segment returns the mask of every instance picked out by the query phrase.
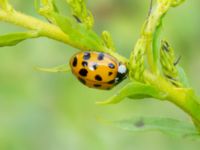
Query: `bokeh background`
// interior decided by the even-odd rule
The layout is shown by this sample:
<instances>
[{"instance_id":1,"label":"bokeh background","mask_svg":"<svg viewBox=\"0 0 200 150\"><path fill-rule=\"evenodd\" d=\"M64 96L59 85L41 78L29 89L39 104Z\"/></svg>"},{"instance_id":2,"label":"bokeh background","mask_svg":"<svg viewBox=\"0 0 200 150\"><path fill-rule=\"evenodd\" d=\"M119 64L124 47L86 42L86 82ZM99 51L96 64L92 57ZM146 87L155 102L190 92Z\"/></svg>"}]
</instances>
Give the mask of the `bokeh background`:
<instances>
[{"instance_id":1,"label":"bokeh background","mask_svg":"<svg viewBox=\"0 0 200 150\"><path fill-rule=\"evenodd\" d=\"M173 104L166 102L162 102L149 99L141 101L134 101L127 99L120 104L107 106L101 106L95 105L96 101L106 99L114 93L128 81L124 81L122 84L110 91L105 91L90 89L81 85L71 73L65 74L50 74L36 71L32 68L38 65L46 67L54 66L67 63L72 55L79 50L44 37L39 39L27 40L13 47L0 48L0 150L148 150L199 150L200 144L200 140L181 139L173 138L159 132L136 133L125 131L103 123L98 119L101 118L112 120L117 120L130 118L136 115L149 116L169 117L179 119L190 122L190 118ZM107 30L111 32L118 51L121 54L128 57L139 35L140 29L147 16L149 5L149 0L88 0L88 6L93 13L96 21L95 26L95 30L100 34L102 30ZM170 11L165 18L162 36L172 44L176 51L177 57L182 56L180 63L185 69L192 85L200 96L200 80L199 76L200 66L200 41L200 31L199 27L200 21L200 1L194 0L187 0L183 5ZM16 9L33 16L45 20L35 12L33 0L11 0ZM15 26L0 22L0 34L24 30ZM69 11L63 0L57 0L60 8L67 14Z\"/></svg>"}]
</instances>

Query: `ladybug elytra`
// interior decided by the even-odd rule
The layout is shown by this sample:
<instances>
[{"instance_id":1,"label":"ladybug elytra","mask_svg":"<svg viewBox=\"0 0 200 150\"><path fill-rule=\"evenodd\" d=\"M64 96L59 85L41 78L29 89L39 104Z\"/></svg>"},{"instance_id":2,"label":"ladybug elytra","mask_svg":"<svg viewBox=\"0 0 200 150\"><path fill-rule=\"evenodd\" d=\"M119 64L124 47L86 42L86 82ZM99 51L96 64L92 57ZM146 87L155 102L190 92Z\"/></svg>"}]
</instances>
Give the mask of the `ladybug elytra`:
<instances>
[{"instance_id":1,"label":"ladybug elytra","mask_svg":"<svg viewBox=\"0 0 200 150\"><path fill-rule=\"evenodd\" d=\"M127 68L125 64L119 62L117 59L110 55L105 53L92 51L87 51L83 52L80 52L71 57L70 64L72 72L77 78L80 82L87 86L92 88L103 89L110 89L123 80L127 75Z\"/></svg>"}]
</instances>

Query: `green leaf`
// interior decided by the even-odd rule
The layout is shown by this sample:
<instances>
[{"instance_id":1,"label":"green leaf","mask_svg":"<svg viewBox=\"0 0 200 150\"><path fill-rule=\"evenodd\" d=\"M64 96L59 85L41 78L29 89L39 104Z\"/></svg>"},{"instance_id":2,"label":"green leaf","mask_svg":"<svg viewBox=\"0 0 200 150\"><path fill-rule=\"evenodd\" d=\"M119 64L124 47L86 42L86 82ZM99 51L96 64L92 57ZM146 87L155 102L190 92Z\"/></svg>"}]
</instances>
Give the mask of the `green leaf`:
<instances>
[{"instance_id":1,"label":"green leaf","mask_svg":"<svg viewBox=\"0 0 200 150\"><path fill-rule=\"evenodd\" d=\"M57 13L52 13L51 15L53 16L55 20L57 25L59 26L61 30L67 34L73 41L85 46L86 48L86 49L90 50L90 49L98 51L100 49L102 42L101 40L95 32L91 30L86 28L85 26L74 21L70 18L68 18L64 16L60 15Z\"/></svg>"},{"instance_id":2,"label":"green leaf","mask_svg":"<svg viewBox=\"0 0 200 150\"><path fill-rule=\"evenodd\" d=\"M39 12L40 6L40 0L34 0L34 6L36 11Z\"/></svg>"},{"instance_id":3,"label":"green leaf","mask_svg":"<svg viewBox=\"0 0 200 150\"><path fill-rule=\"evenodd\" d=\"M94 24L94 19L92 13L87 9L86 5L85 0L66 0L67 4L68 3L72 10L73 15L78 19L76 20L80 20L77 22L83 23L88 29L92 29L92 28Z\"/></svg>"},{"instance_id":4,"label":"green leaf","mask_svg":"<svg viewBox=\"0 0 200 150\"><path fill-rule=\"evenodd\" d=\"M64 32L70 35L70 34L74 34L75 30L74 32L73 27L71 19L64 16L60 15L57 13L52 13L51 15L54 17L57 24L63 32Z\"/></svg>"},{"instance_id":5,"label":"green leaf","mask_svg":"<svg viewBox=\"0 0 200 150\"><path fill-rule=\"evenodd\" d=\"M184 0L173 0L171 3L172 8L173 7L176 7L180 5L184 2L186 1Z\"/></svg>"},{"instance_id":6,"label":"green leaf","mask_svg":"<svg viewBox=\"0 0 200 150\"><path fill-rule=\"evenodd\" d=\"M148 131L157 130L170 135L180 137L192 137L192 138L196 137L200 138L199 132L197 130L194 126L194 125L181 121L170 118L148 117L143 117L139 116L141 117L134 117L130 119L117 121L111 122L111 124L122 129L135 132Z\"/></svg>"},{"instance_id":7,"label":"green leaf","mask_svg":"<svg viewBox=\"0 0 200 150\"><path fill-rule=\"evenodd\" d=\"M51 16L51 13L56 12L58 12L58 10L55 3L55 0L37 0L33 1L35 2L35 8L39 14L43 16L49 21L54 24L55 22L54 18Z\"/></svg>"},{"instance_id":8,"label":"green leaf","mask_svg":"<svg viewBox=\"0 0 200 150\"><path fill-rule=\"evenodd\" d=\"M159 99L165 99L167 95L161 92L153 86L137 82L132 82L130 83L129 83L124 87L115 95L114 95L110 98L105 101L97 102L97 104L103 104L101 105L111 104L115 104L120 102L127 97L131 98L132 99L140 99L152 97Z\"/></svg>"},{"instance_id":9,"label":"green leaf","mask_svg":"<svg viewBox=\"0 0 200 150\"><path fill-rule=\"evenodd\" d=\"M34 68L38 71L44 72L55 73L65 73L70 71L71 70L69 66L70 65L65 64L63 65L58 66L49 68L38 67L36 67Z\"/></svg>"},{"instance_id":10,"label":"green leaf","mask_svg":"<svg viewBox=\"0 0 200 150\"><path fill-rule=\"evenodd\" d=\"M183 68L179 66L177 66L178 74L180 82L182 83L184 87L189 88L191 87L188 80L187 76Z\"/></svg>"},{"instance_id":11,"label":"green leaf","mask_svg":"<svg viewBox=\"0 0 200 150\"><path fill-rule=\"evenodd\" d=\"M102 34L102 38L106 47L109 49L113 50L111 51L116 51L116 49L114 45L114 43L112 39L111 34L107 31L103 31Z\"/></svg>"},{"instance_id":12,"label":"green leaf","mask_svg":"<svg viewBox=\"0 0 200 150\"><path fill-rule=\"evenodd\" d=\"M8 1L9 0L0 0L0 9L4 9L2 10L9 12L7 11L11 12L13 9L13 8Z\"/></svg>"},{"instance_id":13,"label":"green leaf","mask_svg":"<svg viewBox=\"0 0 200 150\"><path fill-rule=\"evenodd\" d=\"M162 27L162 19L161 17L161 22L157 27L154 33L152 47L153 45L153 53L154 63L158 69L160 66L159 65L160 51L159 47L160 43L160 35Z\"/></svg>"},{"instance_id":14,"label":"green leaf","mask_svg":"<svg viewBox=\"0 0 200 150\"><path fill-rule=\"evenodd\" d=\"M55 12L59 13L59 11L56 5L55 0L52 0L52 4L54 11Z\"/></svg>"},{"instance_id":15,"label":"green leaf","mask_svg":"<svg viewBox=\"0 0 200 150\"><path fill-rule=\"evenodd\" d=\"M18 33L14 33L3 35L0 36L0 47L7 46L13 46L23 41L24 40L31 38L35 38L39 36L37 32L20 32Z\"/></svg>"}]
</instances>

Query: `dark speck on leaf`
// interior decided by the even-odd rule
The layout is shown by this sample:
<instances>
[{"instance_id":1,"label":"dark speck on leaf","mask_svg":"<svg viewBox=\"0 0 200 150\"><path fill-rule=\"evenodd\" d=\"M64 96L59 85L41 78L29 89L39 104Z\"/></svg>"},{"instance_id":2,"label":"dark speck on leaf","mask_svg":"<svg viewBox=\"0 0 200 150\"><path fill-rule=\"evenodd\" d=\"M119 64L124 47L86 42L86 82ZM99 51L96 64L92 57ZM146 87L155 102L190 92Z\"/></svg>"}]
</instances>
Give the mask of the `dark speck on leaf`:
<instances>
[{"instance_id":1,"label":"dark speck on leaf","mask_svg":"<svg viewBox=\"0 0 200 150\"><path fill-rule=\"evenodd\" d=\"M162 49L166 51L167 52L169 52L169 46L167 42L164 42L162 46Z\"/></svg>"},{"instance_id":2,"label":"dark speck on leaf","mask_svg":"<svg viewBox=\"0 0 200 150\"><path fill-rule=\"evenodd\" d=\"M140 120L134 123L134 127L135 126L139 128L144 126L145 125L143 120L141 118Z\"/></svg>"},{"instance_id":3,"label":"dark speck on leaf","mask_svg":"<svg viewBox=\"0 0 200 150\"><path fill-rule=\"evenodd\" d=\"M75 15L72 16L75 18L78 23L82 23L80 19L81 18L79 18Z\"/></svg>"}]
</instances>

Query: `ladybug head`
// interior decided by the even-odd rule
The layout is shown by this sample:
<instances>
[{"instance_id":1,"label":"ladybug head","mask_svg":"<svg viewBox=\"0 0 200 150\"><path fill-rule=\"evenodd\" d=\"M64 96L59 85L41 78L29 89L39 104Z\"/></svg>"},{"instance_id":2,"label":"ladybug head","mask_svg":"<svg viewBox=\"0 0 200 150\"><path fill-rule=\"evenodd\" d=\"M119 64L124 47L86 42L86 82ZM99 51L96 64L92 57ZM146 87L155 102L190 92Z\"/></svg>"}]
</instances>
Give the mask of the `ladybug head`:
<instances>
[{"instance_id":1,"label":"ladybug head","mask_svg":"<svg viewBox=\"0 0 200 150\"><path fill-rule=\"evenodd\" d=\"M118 82L119 82L128 76L127 75L128 70L125 64L119 63L118 69L117 78Z\"/></svg>"}]
</instances>

